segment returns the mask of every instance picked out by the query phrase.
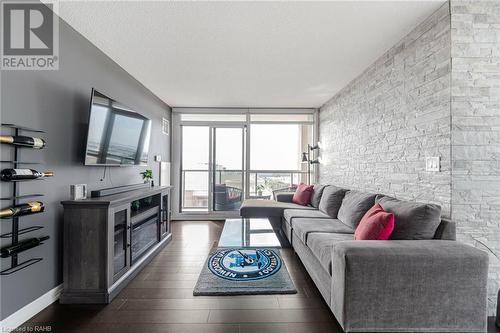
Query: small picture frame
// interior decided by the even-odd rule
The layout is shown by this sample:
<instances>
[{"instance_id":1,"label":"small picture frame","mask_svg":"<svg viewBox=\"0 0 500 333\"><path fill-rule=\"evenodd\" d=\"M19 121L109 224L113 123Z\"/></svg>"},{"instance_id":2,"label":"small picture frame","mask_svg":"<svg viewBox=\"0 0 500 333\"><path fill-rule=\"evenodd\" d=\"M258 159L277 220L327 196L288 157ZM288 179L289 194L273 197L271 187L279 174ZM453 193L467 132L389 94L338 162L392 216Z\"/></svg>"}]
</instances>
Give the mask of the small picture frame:
<instances>
[{"instance_id":1,"label":"small picture frame","mask_svg":"<svg viewBox=\"0 0 500 333\"><path fill-rule=\"evenodd\" d=\"M74 185L70 185L70 196L71 200L83 200L87 198L87 185L85 184L72 184Z\"/></svg>"}]
</instances>

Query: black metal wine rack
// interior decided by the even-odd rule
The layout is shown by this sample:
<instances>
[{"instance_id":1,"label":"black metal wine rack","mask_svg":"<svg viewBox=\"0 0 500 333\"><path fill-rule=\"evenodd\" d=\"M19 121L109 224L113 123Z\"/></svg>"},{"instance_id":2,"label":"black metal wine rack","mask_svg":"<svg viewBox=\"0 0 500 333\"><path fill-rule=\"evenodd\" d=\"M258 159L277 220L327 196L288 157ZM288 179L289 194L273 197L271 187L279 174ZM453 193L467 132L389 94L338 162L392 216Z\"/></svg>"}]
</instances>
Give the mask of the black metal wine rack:
<instances>
[{"instance_id":1,"label":"black metal wine rack","mask_svg":"<svg viewBox=\"0 0 500 333\"><path fill-rule=\"evenodd\" d=\"M19 216L10 218L12 223L11 232L0 234L0 238L11 238L11 245L16 245L19 241L19 235L21 235L42 229L44 226L34 226L23 228L19 228ZM43 258L32 258L19 263L17 254L13 254L10 258L11 260L11 264L9 268L0 271L0 275L9 275L32 265L43 260ZM3 201L9 201L12 206L18 205L20 200L35 197L42 197L44 194L32 194L20 195L19 192L20 181L12 181L12 196L0 198ZM4 160L0 161L1 164L10 164L14 169L18 168L22 165L37 165L42 163L34 162L23 162L20 157L21 149L31 149L28 147L22 147L11 145L12 149L14 149L14 155L12 160ZM6 128L10 128L14 130L14 136L19 136L22 132L45 133L44 131L17 125L2 123L1 126ZM44 179L36 179L40 181ZM4 223L4 221L0 221L0 223ZM6 145L1 145L5 147ZM41 242L38 246L42 244Z\"/></svg>"}]
</instances>

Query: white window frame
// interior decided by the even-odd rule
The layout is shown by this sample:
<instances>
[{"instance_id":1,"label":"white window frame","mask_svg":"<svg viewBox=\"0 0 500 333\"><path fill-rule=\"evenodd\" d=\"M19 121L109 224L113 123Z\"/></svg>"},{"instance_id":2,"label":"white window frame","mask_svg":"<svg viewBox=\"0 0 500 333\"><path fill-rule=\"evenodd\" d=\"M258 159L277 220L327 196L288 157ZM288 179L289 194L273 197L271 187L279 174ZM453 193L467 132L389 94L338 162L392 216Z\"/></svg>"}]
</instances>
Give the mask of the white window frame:
<instances>
[{"instance_id":1,"label":"white window frame","mask_svg":"<svg viewBox=\"0 0 500 333\"><path fill-rule=\"evenodd\" d=\"M181 212L182 184L181 176L182 172L182 130L182 126L199 126L232 127L246 126L244 157L245 164L244 177L244 197L249 197L250 174L257 172L261 173L265 172L284 173L296 173L298 170L250 170L250 138L251 124L288 124L313 125L313 142L317 142L319 137L318 114L318 110L313 108L193 108L181 107L179 108L173 108L171 125L172 165L173 194L172 199L173 219L191 219L195 220L210 219L221 219L239 217L239 212L219 212L210 209L210 201L208 213L204 211L198 212ZM233 114L246 115L246 121L242 122L234 121L181 121L181 114ZM253 114L274 114L278 115L289 114L313 114L313 121L251 121L249 117ZM311 170L313 177L310 182L317 182L318 169L318 165L314 164Z\"/></svg>"}]
</instances>

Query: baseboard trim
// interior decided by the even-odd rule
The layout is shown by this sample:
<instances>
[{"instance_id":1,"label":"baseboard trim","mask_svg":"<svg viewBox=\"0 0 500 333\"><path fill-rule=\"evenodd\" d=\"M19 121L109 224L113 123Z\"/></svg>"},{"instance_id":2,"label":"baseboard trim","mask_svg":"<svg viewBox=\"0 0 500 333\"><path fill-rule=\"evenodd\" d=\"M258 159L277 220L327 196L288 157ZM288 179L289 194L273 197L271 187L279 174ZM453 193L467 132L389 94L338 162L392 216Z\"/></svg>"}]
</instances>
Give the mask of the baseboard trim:
<instances>
[{"instance_id":1,"label":"baseboard trim","mask_svg":"<svg viewBox=\"0 0 500 333\"><path fill-rule=\"evenodd\" d=\"M35 315L56 301L59 297L61 293L62 289L62 284L61 284L45 293L45 294L36 299L0 322L1 332L9 332L15 329Z\"/></svg>"}]
</instances>

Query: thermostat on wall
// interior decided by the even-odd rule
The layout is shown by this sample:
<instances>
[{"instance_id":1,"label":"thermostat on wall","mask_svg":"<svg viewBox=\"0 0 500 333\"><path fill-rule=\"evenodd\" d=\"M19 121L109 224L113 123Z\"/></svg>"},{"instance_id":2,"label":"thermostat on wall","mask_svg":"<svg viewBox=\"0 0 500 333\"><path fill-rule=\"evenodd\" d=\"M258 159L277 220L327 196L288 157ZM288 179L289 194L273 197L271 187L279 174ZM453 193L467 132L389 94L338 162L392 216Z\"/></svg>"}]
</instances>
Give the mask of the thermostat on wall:
<instances>
[{"instance_id":1,"label":"thermostat on wall","mask_svg":"<svg viewBox=\"0 0 500 333\"><path fill-rule=\"evenodd\" d=\"M165 118L162 118L162 133L166 135L169 135L169 120Z\"/></svg>"}]
</instances>

